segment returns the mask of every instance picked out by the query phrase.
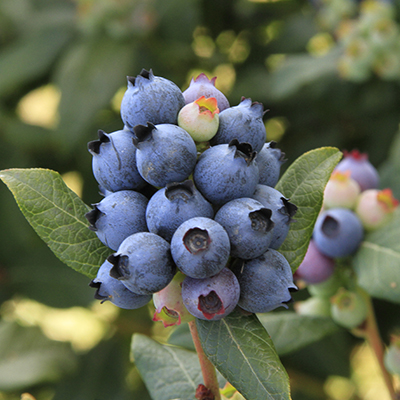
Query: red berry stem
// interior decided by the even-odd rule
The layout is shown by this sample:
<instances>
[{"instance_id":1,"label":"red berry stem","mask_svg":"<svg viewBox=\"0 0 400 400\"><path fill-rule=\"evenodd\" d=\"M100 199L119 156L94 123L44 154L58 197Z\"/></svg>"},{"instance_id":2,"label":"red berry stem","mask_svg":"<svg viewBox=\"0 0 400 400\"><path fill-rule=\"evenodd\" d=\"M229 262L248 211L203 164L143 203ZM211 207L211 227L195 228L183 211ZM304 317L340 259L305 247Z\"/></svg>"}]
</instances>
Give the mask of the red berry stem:
<instances>
[{"instance_id":1,"label":"red berry stem","mask_svg":"<svg viewBox=\"0 0 400 400\"><path fill-rule=\"evenodd\" d=\"M389 393L392 400L398 400L399 393L396 393L393 383L393 379L391 375L387 370L384 364L384 352L385 350L379 332L374 310L371 298L368 294L364 292L364 295L367 302L368 308L368 314L366 319L363 325L358 328L355 333L359 336L363 337L368 343L371 347L374 353L380 367L384 381Z\"/></svg>"},{"instance_id":2,"label":"red berry stem","mask_svg":"<svg viewBox=\"0 0 400 400\"><path fill-rule=\"evenodd\" d=\"M195 320L188 323L193 340L197 354L199 359L203 377L205 387L211 391L214 396L214 400L221 400L221 397L215 367L207 357L202 347L198 333Z\"/></svg>"}]
</instances>

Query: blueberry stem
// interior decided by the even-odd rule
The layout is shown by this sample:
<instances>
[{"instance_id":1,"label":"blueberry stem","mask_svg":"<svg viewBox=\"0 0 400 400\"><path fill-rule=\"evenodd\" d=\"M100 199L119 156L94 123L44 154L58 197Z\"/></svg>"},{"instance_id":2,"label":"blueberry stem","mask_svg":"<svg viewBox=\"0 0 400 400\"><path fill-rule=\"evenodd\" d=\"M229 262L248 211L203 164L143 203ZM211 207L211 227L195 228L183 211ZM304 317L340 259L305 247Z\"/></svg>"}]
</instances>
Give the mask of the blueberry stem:
<instances>
[{"instance_id":1,"label":"blueberry stem","mask_svg":"<svg viewBox=\"0 0 400 400\"><path fill-rule=\"evenodd\" d=\"M197 354L199 359L203 377L205 387L211 391L214 396L214 400L221 400L221 397L215 367L207 357L203 350L196 326L196 322L195 320L188 323L193 340Z\"/></svg>"},{"instance_id":2,"label":"blueberry stem","mask_svg":"<svg viewBox=\"0 0 400 400\"><path fill-rule=\"evenodd\" d=\"M387 370L384 363L384 346L381 339L378 327L372 302L371 297L367 293L363 291L363 293L368 305L368 313L367 317L365 321L361 326L356 329L354 333L358 336L363 337L371 347L374 353L380 367L384 381L389 393L392 400L398 400L399 393L396 394L393 383L393 379L391 375Z\"/></svg>"}]
</instances>

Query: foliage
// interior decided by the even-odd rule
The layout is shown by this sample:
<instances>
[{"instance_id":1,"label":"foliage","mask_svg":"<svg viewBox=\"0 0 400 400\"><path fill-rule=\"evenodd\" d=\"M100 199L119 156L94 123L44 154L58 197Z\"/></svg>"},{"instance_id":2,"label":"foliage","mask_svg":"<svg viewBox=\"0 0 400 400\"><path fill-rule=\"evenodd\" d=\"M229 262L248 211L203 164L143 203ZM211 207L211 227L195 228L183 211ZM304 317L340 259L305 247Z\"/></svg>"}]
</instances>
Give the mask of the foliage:
<instances>
[{"instance_id":1,"label":"foliage","mask_svg":"<svg viewBox=\"0 0 400 400\"><path fill-rule=\"evenodd\" d=\"M349 2L306 2L301 0L212 2L205 0L144 0L124 1L4 0L0 3L0 160L1 178L12 192L27 219L45 243L40 240L19 211L5 185L1 185L0 260L1 344L2 360L16 353L12 370L5 363L0 388L2 398L9 400L29 389L38 400L73 398L149 398L136 367L154 399L174 398L173 385L188 386L188 394L201 379L189 332L183 326L172 333L181 339L170 340L175 346L163 344L168 339L151 320L147 310L113 313L103 319L104 331L98 343L87 355L46 337L39 329L7 321L7 317L20 322L26 318L9 312L10 304L21 296L56 308L81 307L92 310L93 291L86 286L109 251L99 243L82 215L99 197L85 143L96 138L97 128L110 132L121 128L117 103L126 85L125 76L138 74L142 68L152 68L157 75L168 77L183 89L199 71L218 76L217 84L235 106L243 95L263 103L268 112L265 118L269 140L276 140L288 159L278 188L300 208L288 240L281 249L295 271L302 259L322 202L322 190L341 153L337 150L357 148L368 153L373 164L382 167L382 187L391 187L398 198L400 193L399 170L399 77L383 62L387 54L394 54L394 64L400 57L399 45L388 39L399 36L398 2L375 14L386 18L380 36L371 28L360 39L377 52L363 64L363 75L354 75L348 61L352 43L360 38L371 2ZM321 393L325 378L347 368L336 368L335 359L343 354L332 346L319 347L327 340L336 341L349 353L358 342L328 319L299 316L291 310L256 316L233 315L222 322L197 324L206 352L220 371L221 386L227 378L249 398L289 398L288 377L296 377L299 372L307 374L320 389L314 400L328 397ZM398 214L386 230L369 234L355 258L355 270L360 284L381 306L382 336L387 344L391 330L400 327L398 267ZM72 171L84 183L78 197L62 181ZM50 113L40 119L24 111L29 97ZM162 380L170 382L171 392L157 382L157 361L164 363ZM309 389L305 383L291 392L294 400L304 398ZM266 376L273 368L264 368L265 359L272 361L276 374L271 378ZM126 357L132 332L133 365ZM300 356L304 350L314 362L312 369ZM300 290L294 300L306 299L308 290ZM250 380L258 390L248 394ZM187 350L176 347L187 342ZM49 111L55 103L57 112ZM227 353L234 357L226 362Z\"/></svg>"}]
</instances>

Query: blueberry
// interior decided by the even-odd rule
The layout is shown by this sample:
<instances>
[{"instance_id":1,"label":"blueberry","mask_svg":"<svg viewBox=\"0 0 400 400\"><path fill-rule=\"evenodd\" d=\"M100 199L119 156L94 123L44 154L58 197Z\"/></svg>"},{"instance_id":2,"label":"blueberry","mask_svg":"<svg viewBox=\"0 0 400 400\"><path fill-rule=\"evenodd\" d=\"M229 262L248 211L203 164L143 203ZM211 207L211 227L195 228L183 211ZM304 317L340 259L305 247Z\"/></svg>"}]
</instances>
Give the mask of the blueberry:
<instances>
[{"instance_id":1,"label":"blueberry","mask_svg":"<svg viewBox=\"0 0 400 400\"><path fill-rule=\"evenodd\" d=\"M391 190L392 189L377 190L379 189L367 189L358 196L355 209L355 212L360 219L365 230L372 231L382 227L388 223L393 218L393 214L399 204L399 200L395 199Z\"/></svg>"},{"instance_id":2,"label":"blueberry","mask_svg":"<svg viewBox=\"0 0 400 400\"><path fill-rule=\"evenodd\" d=\"M215 220L224 227L229 236L231 247L231 256L246 259L250 259L255 258L263 254L270 246L273 236L273 230L274 224L271 219L271 210L266 208L259 202L251 198L239 198L231 201L222 206L215 215Z\"/></svg>"},{"instance_id":3,"label":"blueberry","mask_svg":"<svg viewBox=\"0 0 400 400\"><path fill-rule=\"evenodd\" d=\"M127 309L137 309L149 303L152 298L151 294L142 295L136 294L127 289L119 280L111 277L109 273L112 267L112 264L106 260L99 269L96 278L91 281L89 285L90 286L97 289L95 294L95 298L102 301L109 301L120 308Z\"/></svg>"},{"instance_id":4,"label":"blueberry","mask_svg":"<svg viewBox=\"0 0 400 400\"><path fill-rule=\"evenodd\" d=\"M209 277L217 274L225 267L228 261L230 252L230 244L228 235L221 225L209 218L197 217L185 221L175 232L171 241L171 254L178 268L185 274L190 277L200 279Z\"/></svg>"},{"instance_id":5,"label":"blueberry","mask_svg":"<svg viewBox=\"0 0 400 400\"><path fill-rule=\"evenodd\" d=\"M355 180L359 185L362 191L370 189L378 188L379 184L379 175L377 171L373 165L369 162L367 154L361 153L357 150L354 150L350 152L344 152L344 158L339 162L335 168L335 170L341 172L350 171L351 178Z\"/></svg>"},{"instance_id":6,"label":"blueberry","mask_svg":"<svg viewBox=\"0 0 400 400\"><path fill-rule=\"evenodd\" d=\"M105 190L113 192L121 190L137 190L145 186L146 183L139 173L136 166L136 148L132 142L133 134L129 131L125 130L121 130L108 134L99 129L98 133L99 139L88 143L88 151L93 155L92 162L93 174L100 186Z\"/></svg>"},{"instance_id":7,"label":"blueberry","mask_svg":"<svg viewBox=\"0 0 400 400\"><path fill-rule=\"evenodd\" d=\"M163 289L153 294L153 302L155 307L155 311L153 317L153 321L162 321L164 326L165 327L177 325L193 320L194 318L187 310L183 302L181 293L182 291L182 283L186 276L178 271L171 282Z\"/></svg>"},{"instance_id":8,"label":"blueberry","mask_svg":"<svg viewBox=\"0 0 400 400\"><path fill-rule=\"evenodd\" d=\"M355 328L364 322L368 313L368 307L365 299L360 290L348 290L342 287L338 291L331 299L331 311L332 319L339 325L349 329Z\"/></svg>"},{"instance_id":9,"label":"blueberry","mask_svg":"<svg viewBox=\"0 0 400 400\"><path fill-rule=\"evenodd\" d=\"M134 233L148 231L145 216L148 201L145 196L137 192L129 190L124 190L109 194L98 203L92 205L95 207L85 215L91 225L89 228L96 233L101 242L113 250L117 250L124 239Z\"/></svg>"},{"instance_id":10,"label":"blueberry","mask_svg":"<svg viewBox=\"0 0 400 400\"><path fill-rule=\"evenodd\" d=\"M319 251L329 257L336 258L348 256L356 252L364 236L364 230L361 221L353 211L343 208L334 208L322 212L318 217L314 227L313 236L314 241Z\"/></svg>"},{"instance_id":11,"label":"blueberry","mask_svg":"<svg viewBox=\"0 0 400 400\"><path fill-rule=\"evenodd\" d=\"M219 320L223 318L233 311L238 302L240 294L240 287L237 279L230 269L225 268L214 276L202 279L196 279L187 276L184 280L182 286L182 298L187 309L191 314L200 319L207 320Z\"/></svg>"},{"instance_id":12,"label":"blueberry","mask_svg":"<svg viewBox=\"0 0 400 400\"><path fill-rule=\"evenodd\" d=\"M212 97L216 98L219 110L221 111L229 107L229 103L227 99L223 93L215 87L216 76L210 80L209 80L205 74L201 73L197 78L191 80L189 87L183 92L184 99L186 104L194 102L202 96L208 98Z\"/></svg>"},{"instance_id":13,"label":"blueberry","mask_svg":"<svg viewBox=\"0 0 400 400\"><path fill-rule=\"evenodd\" d=\"M117 252L108 257L108 260L113 266L110 272L111 276L119 280L131 291L138 294L152 294L161 290L167 286L173 278L177 269L171 257L169 243L159 236L148 232L142 232L131 235L122 242Z\"/></svg>"},{"instance_id":14,"label":"blueberry","mask_svg":"<svg viewBox=\"0 0 400 400\"><path fill-rule=\"evenodd\" d=\"M259 184L275 187L278 181L280 176L280 172L282 164L286 162L285 154L280 149L276 147L276 142L272 141L271 142L265 143L262 148L258 153L256 159L257 164L259 168L260 179L259 180Z\"/></svg>"},{"instance_id":15,"label":"blueberry","mask_svg":"<svg viewBox=\"0 0 400 400\"><path fill-rule=\"evenodd\" d=\"M179 110L186 104L182 93L178 86L170 80L160 77L154 75L151 69L147 72L144 68L137 77L128 77L128 86L121 103L121 117L124 123L129 129L133 129L133 127L140 124L144 125L148 122L155 124L160 124L165 123L176 124Z\"/></svg>"},{"instance_id":16,"label":"blueberry","mask_svg":"<svg viewBox=\"0 0 400 400\"><path fill-rule=\"evenodd\" d=\"M149 201L146 212L146 219L149 231L159 235L168 241L170 241L176 229L185 221L191 218L198 217L204 217L213 218L214 214L213 207L201 194L196 188L191 180L179 183L170 183L164 188L157 191Z\"/></svg>"},{"instance_id":17,"label":"blueberry","mask_svg":"<svg viewBox=\"0 0 400 400\"><path fill-rule=\"evenodd\" d=\"M214 98L206 98L203 96L195 101L184 106L180 111L178 115L178 125L187 131L196 142L201 142L210 140L216 133L219 125L219 110L217 106L217 100Z\"/></svg>"},{"instance_id":18,"label":"blueberry","mask_svg":"<svg viewBox=\"0 0 400 400\"><path fill-rule=\"evenodd\" d=\"M203 152L198 161L194 170L193 177L196 186L207 200L216 205L222 205L227 202L236 198L245 197L250 197L254 191L259 179L259 175L258 168L254 160L256 154L252 149L251 145L247 143L240 143L236 140L232 140L229 144L218 145L210 148Z\"/></svg>"},{"instance_id":19,"label":"blueberry","mask_svg":"<svg viewBox=\"0 0 400 400\"><path fill-rule=\"evenodd\" d=\"M353 209L361 191L359 184L355 180L350 177L350 171L348 170L343 172L335 170L332 174L325 188L324 193L323 205L324 209L331 208L346 208Z\"/></svg>"},{"instance_id":20,"label":"blueberry","mask_svg":"<svg viewBox=\"0 0 400 400\"><path fill-rule=\"evenodd\" d=\"M261 203L265 208L271 209L272 213L271 219L274 223L273 238L270 247L274 249L278 249L284 241L287 236L290 226L293 221L293 218L298 208L286 198L277 190L269 186L258 184L252 196L250 196Z\"/></svg>"},{"instance_id":21,"label":"blueberry","mask_svg":"<svg viewBox=\"0 0 400 400\"><path fill-rule=\"evenodd\" d=\"M314 242L314 240L310 240L308 248L305 256L302 262L296 271L295 275L296 279L301 279L307 283L313 284L320 283L325 281L333 274L335 267L335 263L333 258L327 256L320 252Z\"/></svg>"},{"instance_id":22,"label":"blueberry","mask_svg":"<svg viewBox=\"0 0 400 400\"><path fill-rule=\"evenodd\" d=\"M266 130L262 119L264 114L263 104L256 102L252 103L251 98L242 98L242 100L238 106L228 108L220 112L219 117L219 126L216 134L211 140L210 145L228 144L231 140L236 139L240 142L245 142L251 144L253 150L257 152L261 151L266 139Z\"/></svg>"},{"instance_id":23,"label":"blueberry","mask_svg":"<svg viewBox=\"0 0 400 400\"><path fill-rule=\"evenodd\" d=\"M136 156L137 165L140 175L149 183L157 187L164 187L167 183L174 182L180 182L188 178L192 172L196 163L197 157L197 149L194 141L188 133L177 125L167 124L154 125L148 122L147 126L142 125L138 125L133 128L136 138L133 139L134 143L138 150Z\"/></svg>"},{"instance_id":24,"label":"blueberry","mask_svg":"<svg viewBox=\"0 0 400 400\"><path fill-rule=\"evenodd\" d=\"M241 291L240 297L238 305L243 309L249 312L256 313L262 313L271 311L281 306L287 308L287 303L292 301L291 291L298 290L294 283L291 268L284 256L275 250L269 249L262 255L251 260L236 260L232 268L238 279Z\"/></svg>"}]
</instances>

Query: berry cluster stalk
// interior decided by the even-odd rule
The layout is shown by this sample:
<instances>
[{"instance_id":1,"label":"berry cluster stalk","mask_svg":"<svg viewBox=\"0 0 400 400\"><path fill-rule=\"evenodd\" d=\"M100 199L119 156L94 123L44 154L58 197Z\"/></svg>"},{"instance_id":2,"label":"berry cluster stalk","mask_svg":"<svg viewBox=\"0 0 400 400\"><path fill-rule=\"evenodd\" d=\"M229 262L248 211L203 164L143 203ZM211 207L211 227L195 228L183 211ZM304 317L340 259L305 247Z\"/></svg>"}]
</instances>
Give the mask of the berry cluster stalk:
<instances>
[{"instance_id":1,"label":"berry cluster stalk","mask_svg":"<svg viewBox=\"0 0 400 400\"><path fill-rule=\"evenodd\" d=\"M368 304L368 314L365 323L359 328L354 332L358 336L363 337L368 343L371 347L374 353L380 367L384 381L389 393L392 400L398 400L400 394L395 392L392 376L390 374L387 370L384 364L384 347L380 336L373 306L370 296L366 293L364 293L366 300Z\"/></svg>"},{"instance_id":2,"label":"berry cluster stalk","mask_svg":"<svg viewBox=\"0 0 400 400\"><path fill-rule=\"evenodd\" d=\"M221 400L221 397L215 367L207 357L202 347L198 333L195 320L188 323L195 347L199 359L203 377L204 383L207 389L211 391L214 396L214 400Z\"/></svg>"}]
</instances>

